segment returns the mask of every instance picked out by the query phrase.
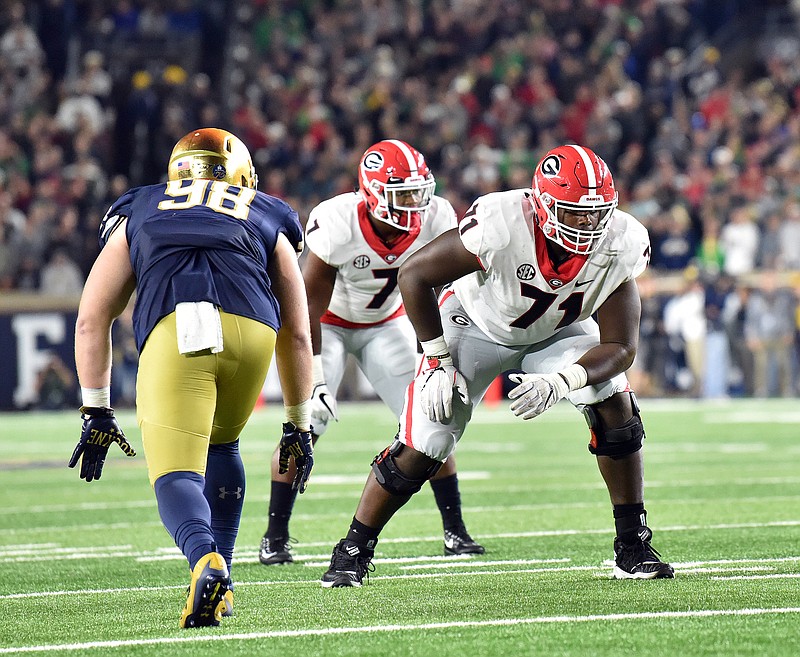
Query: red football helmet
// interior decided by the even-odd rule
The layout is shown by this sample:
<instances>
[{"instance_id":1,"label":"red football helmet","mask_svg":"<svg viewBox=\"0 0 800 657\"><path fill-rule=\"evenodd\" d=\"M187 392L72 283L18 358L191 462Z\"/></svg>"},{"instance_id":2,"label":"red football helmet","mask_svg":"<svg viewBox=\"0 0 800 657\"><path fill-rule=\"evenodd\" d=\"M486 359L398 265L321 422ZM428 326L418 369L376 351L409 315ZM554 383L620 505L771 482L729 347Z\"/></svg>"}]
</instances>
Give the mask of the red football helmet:
<instances>
[{"instance_id":1,"label":"red football helmet","mask_svg":"<svg viewBox=\"0 0 800 657\"><path fill-rule=\"evenodd\" d=\"M618 203L618 197L611 174L605 162L589 148L573 145L563 145L549 151L536 168L532 181L533 203L538 225L547 237L572 253L586 255L595 250L607 233L609 220ZM559 208L574 212L600 212L597 226L592 230L584 230L567 226L559 220Z\"/></svg>"},{"instance_id":2,"label":"red football helmet","mask_svg":"<svg viewBox=\"0 0 800 657\"><path fill-rule=\"evenodd\" d=\"M362 157L359 167L359 189L372 216L400 230L408 231L422 220L431 203L435 184L435 180L426 163L422 154L405 142L398 140L383 140L368 148Z\"/></svg>"}]
</instances>

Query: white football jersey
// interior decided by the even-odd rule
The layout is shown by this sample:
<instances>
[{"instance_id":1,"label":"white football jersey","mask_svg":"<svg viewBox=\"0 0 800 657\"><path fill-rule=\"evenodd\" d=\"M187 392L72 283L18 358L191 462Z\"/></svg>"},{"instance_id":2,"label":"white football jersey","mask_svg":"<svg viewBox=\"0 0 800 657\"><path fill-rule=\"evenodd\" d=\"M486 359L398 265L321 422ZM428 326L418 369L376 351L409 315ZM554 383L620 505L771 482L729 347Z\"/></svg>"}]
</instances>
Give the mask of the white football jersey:
<instances>
[{"instance_id":1,"label":"white football jersey","mask_svg":"<svg viewBox=\"0 0 800 657\"><path fill-rule=\"evenodd\" d=\"M336 196L317 205L310 213L306 228L306 245L317 257L338 270L334 288L328 311L345 320L357 324L374 324L384 321L400 309L402 301L397 283L398 270L407 258L442 233L457 226L456 215L451 203L435 195L417 232L413 230L403 235L391 245L387 245L376 233L369 218L366 206L360 194L353 192Z\"/></svg>"},{"instance_id":2,"label":"white football jersey","mask_svg":"<svg viewBox=\"0 0 800 657\"><path fill-rule=\"evenodd\" d=\"M477 256L484 270L458 279L452 287L465 310L480 329L502 345L529 345L547 340L565 326L590 317L621 284L633 279L643 272L649 262L650 247L647 229L629 214L617 209L609 220L609 232L597 249L588 256L575 255L555 270L546 252L546 238L536 224L529 188L491 193L477 199L459 224L459 234L466 249Z\"/></svg>"}]
</instances>

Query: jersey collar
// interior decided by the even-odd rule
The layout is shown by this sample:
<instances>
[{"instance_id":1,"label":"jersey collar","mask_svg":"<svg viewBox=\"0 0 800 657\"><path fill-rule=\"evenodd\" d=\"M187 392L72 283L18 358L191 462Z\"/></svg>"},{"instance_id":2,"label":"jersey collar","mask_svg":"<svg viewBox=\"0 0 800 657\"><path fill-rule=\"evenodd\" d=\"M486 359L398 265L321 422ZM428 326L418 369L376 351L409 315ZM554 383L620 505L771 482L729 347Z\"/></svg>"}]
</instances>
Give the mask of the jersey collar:
<instances>
[{"instance_id":1,"label":"jersey collar","mask_svg":"<svg viewBox=\"0 0 800 657\"><path fill-rule=\"evenodd\" d=\"M388 244L378 235L370 218L365 203L360 201L357 208L359 226L364 237L369 246L387 263L391 263L395 261L413 244L420 232L420 224L415 224L412 228L390 244Z\"/></svg>"},{"instance_id":2,"label":"jersey collar","mask_svg":"<svg viewBox=\"0 0 800 657\"><path fill-rule=\"evenodd\" d=\"M542 275L553 289L559 288L572 281L578 274L587 260L589 255L572 254L565 261L558 265L554 265L547 249L547 238L534 221L533 230L537 261Z\"/></svg>"}]
</instances>

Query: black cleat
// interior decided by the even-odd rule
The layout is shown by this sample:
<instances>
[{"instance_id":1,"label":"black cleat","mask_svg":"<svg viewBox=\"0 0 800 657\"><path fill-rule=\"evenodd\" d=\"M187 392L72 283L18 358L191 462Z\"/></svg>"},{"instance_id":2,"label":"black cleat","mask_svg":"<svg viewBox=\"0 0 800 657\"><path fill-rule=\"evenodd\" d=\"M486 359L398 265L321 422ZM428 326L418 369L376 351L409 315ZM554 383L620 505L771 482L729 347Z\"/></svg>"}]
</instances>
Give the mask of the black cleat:
<instances>
[{"instance_id":1,"label":"black cleat","mask_svg":"<svg viewBox=\"0 0 800 657\"><path fill-rule=\"evenodd\" d=\"M265 535L261 541L259 553L259 561L264 565L281 565L293 563L293 559L290 553L290 537L269 538Z\"/></svg>"},{"instance_id":2,"label":"black cleat","mask_svg":"<svg viewBox=\"0 0 800 657\"><path fill-rule=\"evenodd\" d=\"M444 535L444 552L445 556L456 555L485 554L485 548L472 539L464 527L458 531L445 530Z\"/></svg>"},{"instance_id":3,"label":"black cleat","mask_svg":"<svg viewBox=\"0 0 800 657\"><path fill-rule=\"evenodd\" d=\"M323 576L321 582L323 588L348 587L360 587L365 576L374 571L374 566L371 562L373 555L372 551L363 551L356 543L342 539L333 549L329 570Z\"/></svg>"},{"instance_id":4,"label":"black cleat","mask_svg":"<svg viewBox=\"0 0 800 657\"><path fill-rule=\"evenodd\" d=\"M632 543L623 542L619 537L614 540L615 564L612 575L616 579L647 579L674 578L674 568L669 564L661 561L660 555L651 545L652 532L647 526L639 529L637 539Z\"/></svg>"}]
</instances>

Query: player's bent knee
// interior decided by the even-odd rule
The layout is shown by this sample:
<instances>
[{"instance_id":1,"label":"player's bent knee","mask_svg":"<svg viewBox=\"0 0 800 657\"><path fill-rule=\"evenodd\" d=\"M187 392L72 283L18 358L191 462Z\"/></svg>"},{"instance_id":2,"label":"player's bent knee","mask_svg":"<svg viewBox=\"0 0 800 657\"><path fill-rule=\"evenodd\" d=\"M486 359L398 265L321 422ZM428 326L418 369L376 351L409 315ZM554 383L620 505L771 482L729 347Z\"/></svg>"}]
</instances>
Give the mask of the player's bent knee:
<instances>
[{"instance_id":1,"label":"player's bent knee","mask_svg":"<svg viewBox=\"0 0 800 657\"><path fill-rule=\"evenodd\" d=\"M396 440L372 461L372 469L379 484L389 493L396 496L409 497L419 491L426 481L436 474L442 464L437 462L427 468L422 477L414 478L407 476L399 467L396 460L396 456L407 447L400 442Z\"/></svg>"},{"instance_id":2,"label":"player's bent knee","mask_svg":"<svg viewBox=\"0 0 800 657\"><path fill-rule=\"evenodd\" d=\"M614 459L624 458L640 450L645 436L644 429L635 396L630 392L633 411L633 417L619 428L607 428L599 414L590 406L586 406L583 411L591 432L591 438L588 448L591 453L597 456L608 456Z\"/></svg>"}]
</instances>

